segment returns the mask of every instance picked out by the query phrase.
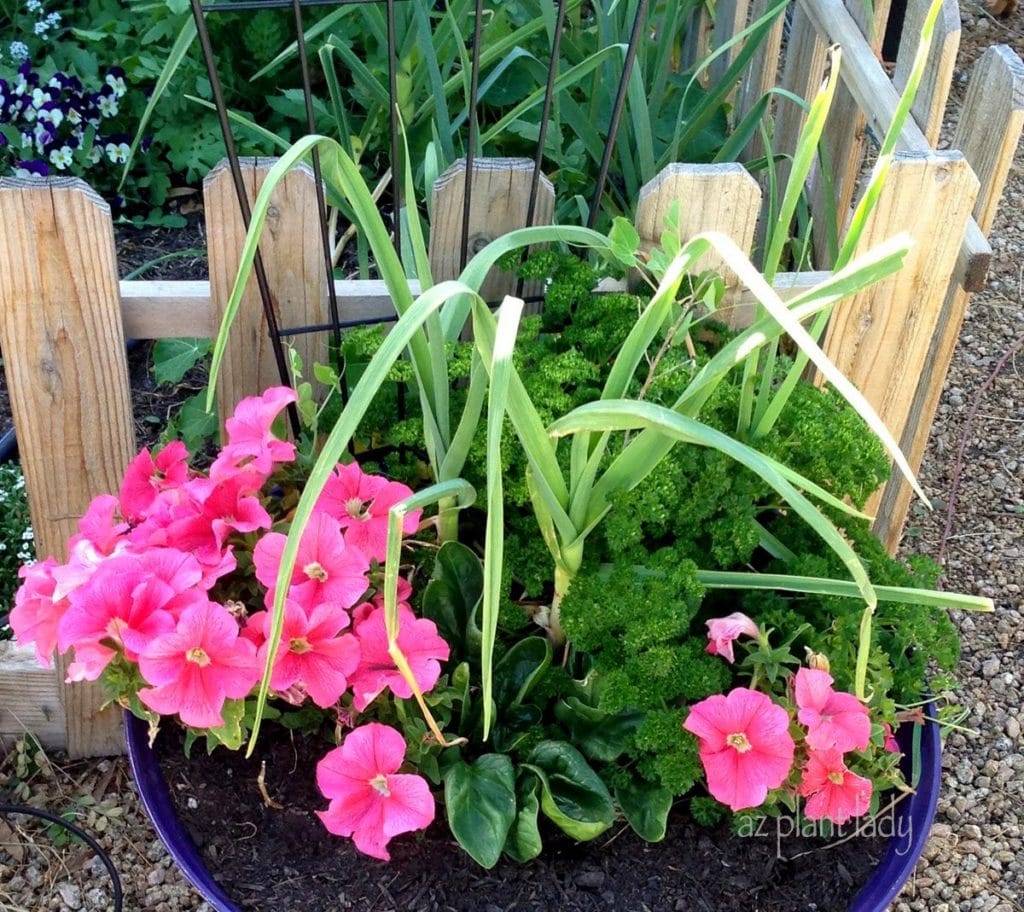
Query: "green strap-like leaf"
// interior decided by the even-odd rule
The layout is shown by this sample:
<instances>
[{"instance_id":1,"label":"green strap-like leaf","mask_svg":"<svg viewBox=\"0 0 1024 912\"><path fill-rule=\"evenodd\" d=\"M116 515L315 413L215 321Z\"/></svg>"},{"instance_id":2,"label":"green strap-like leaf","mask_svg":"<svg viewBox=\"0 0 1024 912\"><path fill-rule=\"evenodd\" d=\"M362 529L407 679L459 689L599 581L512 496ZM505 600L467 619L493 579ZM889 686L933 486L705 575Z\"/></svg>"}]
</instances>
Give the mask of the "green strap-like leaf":
<instances>
[{"instance_id":1,"label":"green strap-like leaf","mask_svg":"<svg viewBox=\"0 0 1024 912\"><path fill-rule=\"evenodd\" d=\"M877 600L867 572L853 549L835 526L788 480L777 462L726 434L653 403L630 400L615 400L584 404L549 426L549 434L559 436L586 431L632 430L641 428L652 429L675 441L716 449L751 470L772 487L797 512L840 558L849 571L866 603L873 606ZM635 470L636 437L615 460L594 487L590 518L594 521L609 510L609 500L613 494L628 491L640 484L645 476Z\"/></svg>"}]
</instances>

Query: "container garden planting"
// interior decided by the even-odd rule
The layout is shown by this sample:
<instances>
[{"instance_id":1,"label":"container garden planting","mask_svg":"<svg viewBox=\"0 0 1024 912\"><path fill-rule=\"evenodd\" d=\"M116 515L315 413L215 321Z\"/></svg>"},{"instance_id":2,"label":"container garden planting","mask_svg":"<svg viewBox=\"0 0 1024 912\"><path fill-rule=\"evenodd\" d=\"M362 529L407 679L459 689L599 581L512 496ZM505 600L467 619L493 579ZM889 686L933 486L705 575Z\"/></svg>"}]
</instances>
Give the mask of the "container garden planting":
<instances>
[{"instance_id":1,"label":"container garden planting","mask_svg":"<svg viewBox=\"0 0 1024 912\"><path fill-rule=\"evenodd\" d=\"M716 276L693 270L698 258L714 248L750 288L761 289L758 274L726 238L666 239L660 254L638 257L636 232L619 222L608 237L581 229L527 229L491 244L456 283L437 284L414 300L367 193L341 150L326 145L325 172L361 215L400 318L389 333L356 332L345 342L351 394L342 403L333 367L293 364L297 384L245 399L226 424L226 442L208 470L195 470L180 443L134 459L118 492L95 499L63 565L49 560L28 568L12 622L45 662L56 648L73 652L70 676L105 682L117 700L153 729L182 721L189 750L255 750L271 724L324 743L316 774L322 825L372 858L385 859L438 819L473 862L489 870L504 856L526 866L552 848L596 840L618 823L652 844L664 840L671 807L707 827L730 818L738 831L795 816L841 826L877 811L909 787L901 752L934 770L936 729L918 730L925 667L955 662L956 644L944 607L989 609L987 600L929 591L931 569L888 559L858 508L885 476L886 450L866 429L878 420L797 323L829 305L837 280L830 277L782 310L767 293L752 327L735 333L715 321L725 288ZM651 291L594 295L594 266L550 251L526 264L549 288L543 316L522 318L521 302L508 298L494 315L472 290L502 254L556 239L591 248L598 270L645 269ZM782 351L763 357L785 330L828 378L834 391L785 382L793 368ZM859 288L898 268L904 251L890 244L848 266L842 289ZM938 783L927 773L900 807L922 841ZM131 750L151 807L164 827L163 800L134 726ZM895 862L887 855L857 901L875 909ZM293 403L305 429L294 444L277 435L274 422ZM304 371L335 392L317 404ZM211 371L215 377L234 308L230 305ZM282 174L311 147L311 139L280 162ZM253 240L267 207L263 196L254 207ZM893 745L893 729L921 750ZM168 835L189 871L189 852ZM475 341L457 341L469 320ZM402 384L408 409L396 411Z\"/></svg>"}]
</instances>

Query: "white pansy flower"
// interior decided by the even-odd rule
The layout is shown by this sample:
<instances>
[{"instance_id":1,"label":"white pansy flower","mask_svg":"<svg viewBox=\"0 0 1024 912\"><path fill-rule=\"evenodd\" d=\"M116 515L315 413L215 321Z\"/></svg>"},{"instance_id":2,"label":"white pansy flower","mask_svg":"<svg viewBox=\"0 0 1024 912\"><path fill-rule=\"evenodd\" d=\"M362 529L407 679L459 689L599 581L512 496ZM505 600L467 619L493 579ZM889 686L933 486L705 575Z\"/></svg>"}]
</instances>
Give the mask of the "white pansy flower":
<instances>
[{"instance_id":1,"label":"white pansy flower","mask_svg":"<svg viewBox=\"0 0 1024 912\"><path fill-rule=\"evenodd\" d=\"M105 151L110 161L116 164L124 163L127 159L130 149L127 143L122 142L118 144L112 143L106 144Z\"/></svg>"},{"instance_id":2,"label":"white pansy flower","mask_svg":"<svg viewBox=\"0 0 1024 912\"><path fill-rule=\"evenodd\" d=\"M56 166L60 170L64 170L72 164L73 160L72 151L66 144L59 149L56 149L50 152L49 158L50 162Z\"/></svg>"},{"instance_id":3,"label":"white pansy flower","mask_svg":"<svg viewBox=\"0 0 1024 912\"><path fill-rule=\"evenodd\" d=\"M101 95L98 101L98 107L101 114L104 118L108 118L116 116L119 110L116 97L109 95Z\"/></svg>"}]
</instances>

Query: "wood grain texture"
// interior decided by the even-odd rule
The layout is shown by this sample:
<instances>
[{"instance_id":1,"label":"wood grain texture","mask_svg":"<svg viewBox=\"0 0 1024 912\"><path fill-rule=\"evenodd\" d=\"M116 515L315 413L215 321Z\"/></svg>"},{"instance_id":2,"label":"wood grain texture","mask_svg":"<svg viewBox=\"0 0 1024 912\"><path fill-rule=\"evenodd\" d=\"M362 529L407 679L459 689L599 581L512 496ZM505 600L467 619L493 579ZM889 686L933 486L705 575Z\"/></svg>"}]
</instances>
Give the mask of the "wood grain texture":
<instances>
[{"instance_id":1,"label":"wood grain texture","mask_svg":"<svg viewBox=\"0 0 1024 912\"><path fill-rule=\"evenodd\" d=\"M867 117L869 125L876 136L884 136L893 119L899 100L899 95L871 51L864 52L866 41L841 0L799 0L800 8L804 8L820 34L829 36L829 40L840 43L844 49L843 80ZM978 224L971 218L965 235L955 274L956 280L966 291L976 291L983 287L992 251ZM909 118L904 125L897 144L899 151L928 152L930 147L924 135L913 119ZM848 48L861 48L861 53L847 54Z\"/></svg>"},{"instance_id":2,"label":"wood grain texture","mask_svg":"<svg viewBox=\"0 0 1024 912\"><path fill-rule=\"evenodd\" d=\"M687 72L708 56L711 46L714 27L714 23L706 5L702 3L691 13L683 40L680 61L680 72ZM706 68L699 77L700 84L706 86L709 80L709 74Z\"/></svg>"},{"instance_id":3,"label":"wood grain texture","mask_svg":"<svg viewBox=\"0 0 1024 912\"><path fill-rule=\"evenodd\" d=\"M842 78L836 90L821 140L831 170L831 188L818 173L811 189L811 212L818 229L815 233L815 262L818 268L829 268L833 263L827 233L824 229L828 219L835 218L840 243L864 158L866 143L866 118L858 102ZM877 63L890 6L889 0L877 0L869 6L862 0L844 0L845 7L862 40L852 45L842 44L841 76L849 70L851 55L870 55L870 61L860 61L862 67ZM910 32L904 31L905 42Z\"/></svg>"},{"instance_id":4,"label":"wood grain texture","mask_svg":"<svg viewBox=\"0 0 1024 912\"><path fill-rule=\"evenodd\" d=\"M778 83L778 75L780 52L785 23L785 15L779 15L765 39L754 53L745 73L737 96L735 122L739 122L769 90ZM765 154L763 139L759 133L755 133L743 154L743 160L750 162ZM771 0L752 0L750 7L750 21L755 21L763 16L773 4Z\"/></svg>"},{"instance_id":5,"label":"wood grain texture","mask_svg":"<svg viewBox=\"0 0 1024 912\"><path fill-rule=\"evenodd\" d=\"M61 699L61 690L55 671L41 668L38 664L33 650L17 647L12 641L0 642L0 752L10 747L12 741L26 733L30 733L49 749L64 750L67 746L66 718Z\"/></svg>"},{"instance_id":6,"label":"wood grain texture","mask_svg":"<svg viewBox=\"0 0 1024 912\"><path fill-rule=\"evenodd\" d=\"M713 231L727 235L749 256L753 244L761 203L761 190L756 180L738 163L710 165L673 164L667 167L641 189L637 205L636 225L643 248L648 249L658 244L668 216L674 205L679 207L681 238L684 243L697 234ZM727 286L736 286L738 279L717 255L709 252L697 262L694 271L711 270L722 273Z\"/></svg>"},{"instance_id":7,"label":"wood grain texture","mask_svg":"<svg viewBox=\"0 0 1024 912\"><path fill-rule=\"evenodd\" d=\"M61 179L29 182L0 180L0 342L39 555L66 558L66 543L94 495L116 491L135 448L122 327L113 232L109 209L88 187L78 180ZM116 712L99 713L102 694L97 685L61 685L67 724L67 747L75 757L111 753L121 750L120 719Z\"/></svg>"},{"instance_id":8,"label":"wood grain texture","mask_svg":"<svg viewBox=\"0 0 1024 912\"><path fill-rule=\"evenodd\" d=\"M279 328L327 323L327 283L317 211L316 190L311 170L303 166L288 173L274 190L269 213L259 242L267 275ZM281 383L268 332L255 276L251 274L230 336L217 391L218 414L229 416L240 399ZM227 161L222 161L203 181L211 295L215 323L218 327L235 280L246 233ZM328 333L321 332L292 337L290 341L311 373L311 363L327 361ZM246 159L240 161L250 202L254 201L276 159Z\"/></svg>"},{"instance_id":9,"label":"wood grain texture","mask_svg":"<svg viewBox=\"0 0 1024 912\"><path fill-rule=\"evenodd\" d=\"M212 338L217 330L208 281L121 281L120 286L122 319L126 338L153 339L182 337ZM335 280L339 311L344 321L361 321L384 322L395 316L393 301L383 280ZM409 286L414 295L419 295L419 281L410 279Z\"/></svg>"},{"instance_id":10,"label":"wood grain texture","mask_svg":"<svg viewBox=\"0 0 1024 912\"><path fill-rule=\"evenodd\" d=\"M980 188L973 215L983 231L988 231L996 214L1024 122L1024 64L1012 50L1003 45L987 49L975 66L954 143L960 149L980 180ZM932 427L970 296L954 284L947 292L936 333L917 387L901 446L915 472L923 461L929 435L916 430ZM895 476L886 484L874 529L892 554L897 550L914 495L909 485Z\"/></svg>"},{"instance_id":11,"label":"wood grain texture","mask_svg":"<svg viewBox=\"0 0 1024 912\"><path fill-rule=\"evenodd\" d=\"M966 160L959 152L935 152L927 153L897 153L877 206L866 227L858 252L862 252L904 230L915 240L901 271L864 292L837 304L829 324L824 349L829 358L866 397L898 442L907 428L914 395L940 321L943 302L955 267L957 253L978 192L978 181ZM876 509L880 495L876 495L866 508L870 514ZM919 427L914 432L928 434L929 427Z\"/></svg>"},{"instance_id":12,"label":"wood grain texture","mask_svg":"<svg viewBox=\"0 0 1024 912\"><path fill-rule=\"evenodd\" d=\"M957 0L943 0L943 5L936 23L925 69L911 112L930 146L934 149L938 143L954 72L961 34L960 12ZM898 51L893 83L898 93L904 92L911 71L919 39L930 4L929 0L907 0L903 29L903 38Z\"/></svg>"},{"instance_id":13,"label":"wood grain texture","mask_svg":"<svg viewBox=\"0 0 1024 912\"><path fill-rule=\"evenodd\" d=\"M479 158L474 160L469 216L468 259L493 240L515 229L526 227L530 192L534 167L533 160L522 158ZM462 240L466 169L466 159L459 159L436 180L433 190L433 220L430 233L429 256L433 280L438 282L457 278L461 271L460 254ZM497 302L515 291L516 280L513 273L492 268L479 291L485 300ZM550 225L554 207L554 188L549 179L541 175L533 221L534 225ZM539 286L529 282L522 293L528 297L540 292Z\"/></svg>"},{"instance_id":14,"label":"wood grain texture","mask_svg":"<svg viewBox=\"0 0 1024 912\"><path fill-rule=\"evenodd\" d=\"M802 5L793 6L793 12L782 75L782 87L808 102L816 95L824 79L827 56L827 46ZM806 119L806 110L787 99L779 99L772 153L791 157L796 149L800 134ZM781 195L788 182L791 167L788 157L777 165L778 183Z\"/></svg>"},{"instance_id":15,"label":"wood grain texture","mask_svg":"<svg viewBox=\"0 0 1024 912\"><path fill-rule=\"evenodd\" d=\"M724 46L745 27L749 10L750 0L716 0L714 21L711 36L711 52L716 51ZM714 60L709 66L710 80L713 85L723 78L726 72L742 45L738 44L732 47Z\"/></svg>"}]
</instances>

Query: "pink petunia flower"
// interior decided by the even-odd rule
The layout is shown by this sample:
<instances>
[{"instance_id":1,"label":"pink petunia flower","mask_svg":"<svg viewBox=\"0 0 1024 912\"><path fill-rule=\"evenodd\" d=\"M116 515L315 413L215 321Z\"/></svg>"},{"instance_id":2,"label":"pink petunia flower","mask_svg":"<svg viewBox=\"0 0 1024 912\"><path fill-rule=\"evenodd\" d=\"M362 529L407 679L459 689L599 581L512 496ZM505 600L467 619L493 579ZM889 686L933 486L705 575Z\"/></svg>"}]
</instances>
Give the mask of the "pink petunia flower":
<instances>
[{"instance_id":1,"label":"pink petunia flower","mask_svg":"<svg viewBox=\"0 0 1024 912\"><path fill-rule=\"evenodd\" d=\"M799 788L800 795L807 798L805 813L809 820L826 819L840 826L852 817L860 817L868 811L872 792L872 781L848 770L838 749L833 748L828 750L810 752Z\"/></svg>"},{"instance_id":2,"label":"pink petunia flower","mask_svg":"<svg viewBox=\"0 0 1024 912\"><path fill-rule=\"evenodd\" d=\"M148 576L136 558L124 556L109 559L100 566L87 583L77 588L69 597L72 606L63 614L58 627L58 645L62 653L74 648L74 660L68 667L68 681L97 680L120 649L130 661L136 661L140 652L154 639L174 629L176 619L162 607L177 594L162 581Z\"/></svg>"},{"instance_id":3,"label":"pink petunia flower","mask_svg":"<svg viewBox=\"0 0 1024 912\"><path fill-rule=\"evenodd\" d=\"M328 810L316 812L328 830L336 835L353 837L356 847L363 853L385 861L391 860L386 846L391 838L404 833L424 829L434 820L435 803L426 780L418 775L396 773L404 761L406 745L402 735L395 729L379 723L371 723L349 732L341 746L328 753L317 765L317 785L330 802Z\"/></svg>"},{"instance_id":4,"label":"pink petunia flower","mask_svg":"<svg viewBox=\"0 0 1024 912\"><path fill-rule=\"evenodd\" d=\"M128 464L120 489L118 500L122 515L133 521L142 520L162 491L176 488L185 483L189 478L188 452L182 441L171 441L154 457L146 447Z\"/></svg>"},{"instance_id":5,"label":"pink petunia flower","mask_svg":"<svg viewBox=\"0 0 1024 912\"><path fill-rule=\"evenodd\" d=\"M93 498L78 524L79 533L69 541L69 548L83 538L91 542L100 553L108 555L114 551L115 547L129 527L127 523L115 521L115 515L118 509L118 499L112 495L100 495Z\"/></svg>"},{"instance_id":6,"label":"pink petunia flower","mask_svg":"<svg viewBox=\"0 0 1024 912\"><path fill-rule=\"evenodd\" d=\"M683 727L700 738L699 755L706 773L708 788L712 796L735 811L759 806L765 799L769 789L777 788L787 779L792 767L795 744L789 733L789 714L765 694L745 688L735 688L727 695L715 694L693 706Z\"/></svg>"},{"instance_id":7,"label":"pink petunia flower","mask_svg":"<svg viewBox=\"0 0 1024 912\"><path fill-rule=\"evenodd\" d=\"M359 665L348 681L353 691L355 708L361 712L386 688L399 698L407 699L413 696L412 688L395 665L389 653L384 609L359 606L354 610L355 634L360 643L361 655ZM450 645L439 635L433 620L416 618L408 604L398 604L399 629L397 643L408 662L415 680L422 693L433 688L441 674L440 662L447 660L450 654Z\"/></svg>"},{"instance_id":8,"label":"pink petunia flower","mask_svg":"<svg viewBox=\"0 0 1024 912\"><path fill-rule=\"evenodd\" d=\"M268 388L261 397L247 397L239 402L232 417L226 420L225 425L228 440L210 469L210 477L215 480L233 474L244 465L265 478L271 474L275 464L293 461L295 456L295 448L292 443L278 439L272 432L272 425L282 410L297 399L295 391L287 387Z\"/></svg>"},{"instance_id":9,"label":"pink petunia flower","mask_svg":"<svg viewBox=\"0 0 1024 912\"><path fill-rule=\"evenodd\" d=\"M756 638L761 634L757 625L752 619L740 612L735 612L725 617L709 619L706 623L708 630L708 639L707 652L712 655L720 655L730 663L735 661L733 650L733 641L742 635Z\"/></svg>"},{"instance_id":10,"label":"pink petunia flower","mask_svg":"<svg viewBox=\"0 0 1024 912\"><path fill-rule=\"evenodd\" d=\"M285 691L299 684L321 709L334 705L348 687L348 677L357 669L360 653L359 641L351 634L338 635L350 622L348 614L342 607L328 603L317 604L308 614L297 602L289 600L286 604L283 630L271 680L271 687L278 691ZM263 617L265 639L270 637L272 620L269 612L260 612ZM259 653L259 663L265 664L269 646L264 642Z\"/></svg>"},{"instance_id":11,"label":"pink petunia flower","mask_svg":"<svg viewBox=\"0 0 1024 912\"><path fill-rule=\"evenodd\" d=\"M320 513L312 516L301 538L288 596L302 604L307 610L324 602L345 608L351 608L367 590L366 572L369 568L369 559L358 549L347 545L337 521L326 514ZM257 579L268 588L267 602L271 604L287 536L279 533L268 533L261 538L254 549L253 556Z\"/></svg>"},{"instance_id":12,"label":"pink petunia flower","mask_svg":"<svg viewBox=\"0 0 1024 912\"><path fill-rule=\"evenodd\" d=\"M325 512L336 519L345 531L346 541L379 561L385 561L389 508L413 493L406 485L382 477L366 474L355 461L346 465L338 465L328 480L318 500L316 510ZM413 534L417 530L422 510L415 510L405 516L402 527L403 535Z\"/></svg>"},{"instance_id":13,"label":"pink petunia flower","mask_svg":"<svg viewBox=\"0 0 1024 912\"><path fill-rule=\"evenodd\" d=\"M222 712L226 699L243 699L259 681L261 668L257 661L256 648L252 642L239 636L238 624L228 611L218 604L207 601L184 611L174 631L154 639L140 655L139 667L143 677L152 687L140 689L139 697L146 706L162 715L178 714L184 724L200 728L216 727L224 724Z\"/></svg>"},{"instance_id":14,"label":"pink petunia flower","mask_svg":"<svg viewBox=\"0 0 1024 912\"><path fill-rule=\"evenodd\" d=\"M901 748L895 737L891 725L887 722L883 722L882 725L884 736L884 750L891 753L902 753Z\"/></svg>"},{"instance_id":15,"label":"pink petunia flower","mask_svg":"<svg viewBox=\"0 0 1024 912\"><path fill-rule=\"evenodd\" d=\"M834 691L832 687L833 679L826 671L801 668L795 676L795 699L799 708L798 721L809 729L805 740L812 750L825 750L836 748L842 753L852 750L864 750L870 741L871 725L867 708L855 695Z\"/></svg>"},{"instance_id":16,"label":"pink petunia flower","mask_svg":"<svg viewBox=\"0 0 1024 912\"><path fill-rule=\"evenodd\" d=\"M33 644L39 664L48 668L52 666L53 653L57 646L57 632L59 621L70 605L66 599L54 598L56 580L52 572L59 566L53 557L43 561L20 567L19 573L22 583L15 595L15 601L8 620L17 642L21 645Z\"/></svg>"}]
</instances>

